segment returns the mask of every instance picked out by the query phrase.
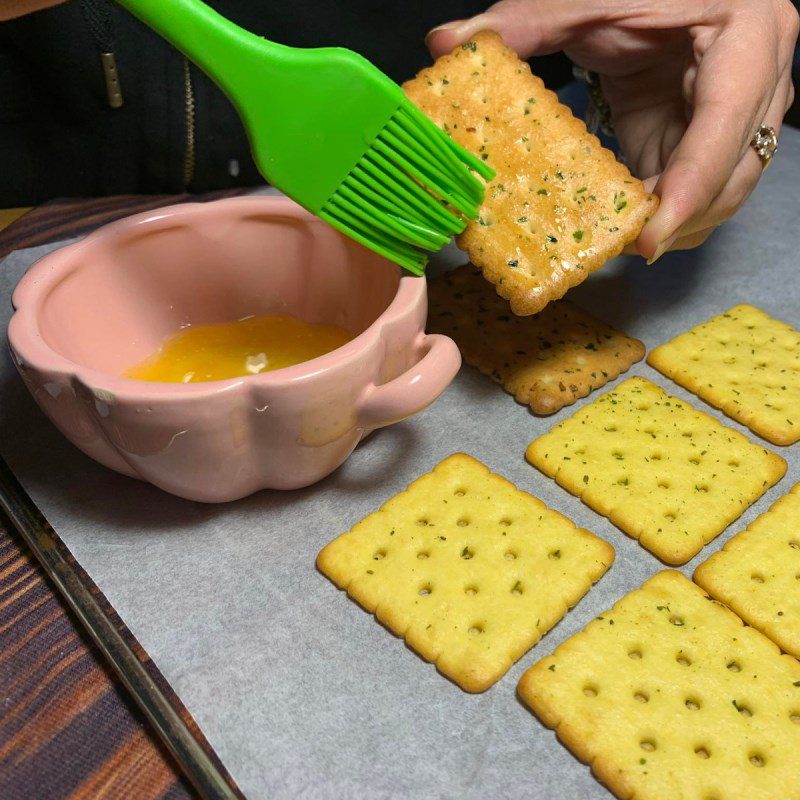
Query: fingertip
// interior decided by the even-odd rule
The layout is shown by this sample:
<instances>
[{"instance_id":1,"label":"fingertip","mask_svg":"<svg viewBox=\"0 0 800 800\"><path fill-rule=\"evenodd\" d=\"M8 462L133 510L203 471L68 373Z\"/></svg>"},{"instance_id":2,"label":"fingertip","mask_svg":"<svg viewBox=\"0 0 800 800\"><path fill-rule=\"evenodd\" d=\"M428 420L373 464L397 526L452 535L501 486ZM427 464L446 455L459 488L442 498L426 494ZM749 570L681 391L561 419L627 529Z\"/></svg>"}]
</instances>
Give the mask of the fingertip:
<instances>
[{"instance_id":1,"label":"fingertip","mask_svg":"<svg viewBox=\"0 0 800 800\"><path fill-rule=\"evenodd\" d=\"M652 217L644 226L637 241L640 253L652 263L664 253L669 246L661 247L664 243L674 239L683 227L708 207L709 200L701 171L695 162L681 160L671 165L659 176L647 180L646 185L652 183L650 190L659 196L659 205Z\"/></svg>"},{"instance_id":2,"label":"fingertip","mask_svg":"<svg viewBox=\"0 0 800 800\"><path fill-rule=\"evenodd\" d=\"M678 234L676 233L663 241L659 242L647 260L648 267L652 265L665 253L670 250L672 246L678 239Z\"/></svg>"},{"instance_id":3,"label":"fingertip","mask_svg":"<svg viewBox=\"0 0 800 800\"><path fill-rule=\"evenodd\" d=\"M681 226L670 211L665 209L665 216L659 219L658 212L643 227L636 242L638 252L647 260L648 264L652 264L666 252L679 235Z\"/></svg>"},{"instance_id":4,"label":"fingertip","mask_svg":"<svg viewBox=\"0 0 800 800\"><path fill-rule=\"evenodd\" d=\"M659 234L659 227L652 224L653 220L658 212L658 208L653 218L647 220L635 242L630 244L624 252L627 254L638 254L649 261L654 255L656 249L660 241ZM642 181L643 187L647 193L654 193L660 179L660 173L647 178ZM659 197L659 209L661 204Z\"/></svg>"},{"instance_id":5,"label":"fingertip","mask_svg":"<svg viewBox=\"0 0 800 800\"><path fill-rule=\"evenodd\" d=\"M643 180L642 183L645 191L652 194L660 178L660 174L657 174Z\"/></svg>"},{"instance_id":6,"label":"fingertip","mask_svg":"<svg viewBox=\"0 0 800 800\"><path fill-rule=\"evenodd\" d=\"M472 18L445 23L431 30L424 39L434 58L448 53L478 32L484 30L494 31L501 36L505 45L516 52L521 58L526 59L537 53L555 52L563 47L566 34L576 25L578 15L572 4L558 4L555 10L552 3L544 4L536 0L500 0Z\"/></svg>"},{"instance_id":7,"label":"fingertip","mask_svg":"<svg viewBox=\"0 0 800 800\"><path fill-rule=\"evenodd\" d=\"M424 41L433 57L437 58L452 51L458 45L463 43L474 33L481 28L480 18L482 14L470 19L462 19L444 23L434 28L426 34Z\"/></svg>"},{"instance_id":8,"label":"fingertip","mask_svg":"<svg viewBox=\"0 0 800 800\"><path fill-rule=\"evenodd\" d=\"M631 255L639 255L649 263L657 256L655 255L659 243L646 238L644 240L641 234L636 241L627 246L623 253Z\"/></svg>"},{"instance_id":9,"label":"fingertip","mask_svg":"<svg viewBox=\"0 0 800 800\"><path fill-rule=\"evenodd\" d=\"M660 228L652 224L654 220L649 220L642 229L635 243L638 253L644 258L649 261L657 257L655 254L660 243L663 239Z\"/></svg>"}]
</instances>

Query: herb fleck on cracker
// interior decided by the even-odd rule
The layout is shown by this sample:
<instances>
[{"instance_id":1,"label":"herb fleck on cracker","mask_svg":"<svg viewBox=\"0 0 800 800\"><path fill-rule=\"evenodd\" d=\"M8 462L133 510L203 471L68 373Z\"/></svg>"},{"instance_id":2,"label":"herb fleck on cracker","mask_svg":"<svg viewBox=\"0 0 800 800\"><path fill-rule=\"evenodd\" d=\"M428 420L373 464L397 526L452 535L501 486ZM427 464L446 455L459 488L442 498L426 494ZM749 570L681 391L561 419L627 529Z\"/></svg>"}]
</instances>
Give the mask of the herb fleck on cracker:
<instances>
[{"instance_id":1,"label":"herb fleck on cracker","mask_svg":"<svg viewBox=\"0 0 800 800\"><path fill-rule=\"evenodd\" d=\"M321 551L316 561L319 569L424 658L468 692L481 692L493 684L575 604L613 563L613 547L573 523L467 455L459 454L451 456ZM367 579L362 572L366 564L376 573ZM384 533L389 526L397 533L391 540ZM446 531L446 538L432 531Z\"/></svg>"},{"instance_id":2,"label":"herb fleck on cracker","mask_svg":"<svg viewBox=\"0 0 800 800\"><path fill-rule=\"evenodd\" d=\"M800 685L800 665L757 631L747 627L725 606L707 602L702 590L677 571L663 571L620 600L614 608L592 622L523 674L518 689L520 696L545 725L558 730L560 738L581 761L591 764L595 775L619 797L640 800L666 800L680 797L700 800L797 798L800 784L800 708L795 687ZM670 625L670 617L655 609L667 604L684 625Z\"/></svg>"},{"instance_id":3,"label":"herb fleck on cracker","mask_svg":"<svg viewBox=\"0 0 800 800\"><path fill-rule=\"evenodd\" d=\"M716 599L726 604L749 624L763 632L785 651L800 659L800 526L800 484L796 484L792 490L774 503L772 507L726 543L722 550L714 554L696 569L693 579Z\"/></svg>"},{"instance_id":4,"label":"herb fleck on cracker","mask_svg":"<svg viewBox=\"0 0 800 800\"><path fill-rule=\"evenodd\" d=\"M651 352L648 361L655 368L767 440L777 445L790 445L800 440L800 426L795 426L793 420L800 417L800 331L752 306L743 303L682 334Z\"/></svg>"},{"instance_id":5,"label":"herb fleck on cracker","mask_svg":"<svg viewBox=\"0 0 800 800\"><path fill-rule=\"evenodd\" d=\"M784 475L787 463L781 457L749 441L745 436L727 427L642 378L636 377L626 380L533 442L525 453L528 461L627 533L668 564L684 564Z\"/></svg>"},{"instance_id":6,"label":"herb fleck on cracker","mask_svg":"<svg viewBox=\"0 0 800 800\"><path fill-rule=\"evenodd\" d=\"M429 330L451 336L457 343L466 362L478 368L538 414L551 414L570 404L619 375L644 356L644 345L596 319L566 300L553 302L537 315L522 318L508 314L508 303L498 296L474 266L467 264L429 283Z\"/></svg>"},{"instance_id":7,"label":"herb fleck on cracker","mask_svg":"<svg viewBox=\"0 0 800 800\"><path fill-rule=\"evenodd\" d=\"M577 284L634 240L657 202L629 172L543 84L494 32L481 32L403 86L408 97L462 146L483 157L498 173L490 184L480 213L483 223L470 223L456 241L502 296L510 300L514 314L533 314ZM516 221L525 216L529 227L521 230ZM603 221L613 217L613 229ZM511 272L511 260L519 262Z\"/></svg>"}]
</instances>

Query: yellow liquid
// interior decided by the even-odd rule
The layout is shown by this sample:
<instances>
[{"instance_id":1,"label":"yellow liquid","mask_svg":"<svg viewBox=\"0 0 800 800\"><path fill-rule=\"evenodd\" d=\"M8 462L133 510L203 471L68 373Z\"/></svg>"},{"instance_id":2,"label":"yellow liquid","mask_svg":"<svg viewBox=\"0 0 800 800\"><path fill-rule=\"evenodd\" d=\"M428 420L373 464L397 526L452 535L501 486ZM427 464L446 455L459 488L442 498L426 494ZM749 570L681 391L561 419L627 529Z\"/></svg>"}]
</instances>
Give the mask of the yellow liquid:
<instances>
[{"instance_id":1,"label":"yellow liquid","mask_svg":"<svg viewBox=\"0 0 800 800\"><path fill-rule=\"evenodd\" d=\"M268 316L246 318L230 323L190 326L167 338L157 352L124 372L126 377L147 381L184 383L213 381L262 373L290 366L318 357L343 345L353 338L349 332L336 326L309 324L292 316Z\"/></svg>"}]
</instances>

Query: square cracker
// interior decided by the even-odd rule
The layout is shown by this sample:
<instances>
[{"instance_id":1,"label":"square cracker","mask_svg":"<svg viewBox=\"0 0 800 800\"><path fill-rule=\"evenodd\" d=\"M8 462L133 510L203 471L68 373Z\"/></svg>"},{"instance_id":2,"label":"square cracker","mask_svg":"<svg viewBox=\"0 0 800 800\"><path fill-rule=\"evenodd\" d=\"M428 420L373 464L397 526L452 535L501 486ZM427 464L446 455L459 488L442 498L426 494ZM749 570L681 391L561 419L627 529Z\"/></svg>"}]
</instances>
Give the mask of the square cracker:
<instances>
[{"instance_id":1,"label":"square cracker","mask_svg":"<svg viewBox=\"0 0 800 800\"><path fill-rule=\"evenodd\" d=\"M320 551L316 565L330 579L423 657L467 692L482 692L494 683L571 608L606 571L614 559L613 547L522 491L469 456L456 453Z\"/></svg>"},{"instance_id":2,"label":"square cracker","mask_svg":"<svg viewBox=\"0 0 800 800\"><path fill-rule=\"evenodd\" d=\"M800 791L800 663L785 654L759 632L742 624L741 620L678 572L669 570L652 577L641 588L630 593L525 673L518 686L522 699L579 759L590 764L595 775L621 799L649 800L799 800Z\"/></svg>"},{"instance_id":3,"label":"square cracker","mask_svg":"<svg viewBox=\"0 0 800 800\"><path fill-rule=\"evenodd\" d=\"M684 564L784 475L787 463L779 456L750 442L746 437L660 389L646 379L635 377L625 381L529 445L526 455L528 461L608 519L666 563Z\"/></svg>"},{"instance_id":4,"label":"square cracker","mask_svg":"<svg viewBox=\"0 0 800 800\"><path fill-rule=\"evenodd\" d=\"M630 173L572 114L513 51L505 47L497 34L485 30L437 61L403 86L408 98L461 145L484 158L498 173L489 185L477 222L471 222L456 241L502 296L510 300L514 314L533 314L580 282L635 239L647 218L654 213L657 202Z\"/></svg>"},{"instance_id":5,"label":"square cracker","mask_svg":"<svg viewBox=\"0 0 800 800\"><path fill-rule=\"evenodd\" d=\"M749 624L760 630L787 652L800 659L800 483L792 491L781 498L769 509L695 570L694 580L710 594L727 605Z\"/></svg>"},{"instance_id":6,"label":"square cracker","mask_svg":"<svg viewBox=\"0 0 800 800\"><path fill-rule=\"evenodd\" d=\"M496 294L474 266L467 264L429 283L429 330L449 335L456 341L466 362L478 368L538 414L552 414L615 378L644 356L645 349L642 343L619 332L565 300L552 303L537 315L526 317L511 316L506 302Z\"/></svg>"},{"instance_id":7,"label":"square cracker","mask_svg":"<svg viewBox=\"0 0 800 800\"><path fill-rule=\"evenodd\" d=\"M655 368L767 440L777 445L790 445L800 440L800 331L752 306L743 303L682 334L651 352L647 361Z\"/></svg>"}]
</instances>

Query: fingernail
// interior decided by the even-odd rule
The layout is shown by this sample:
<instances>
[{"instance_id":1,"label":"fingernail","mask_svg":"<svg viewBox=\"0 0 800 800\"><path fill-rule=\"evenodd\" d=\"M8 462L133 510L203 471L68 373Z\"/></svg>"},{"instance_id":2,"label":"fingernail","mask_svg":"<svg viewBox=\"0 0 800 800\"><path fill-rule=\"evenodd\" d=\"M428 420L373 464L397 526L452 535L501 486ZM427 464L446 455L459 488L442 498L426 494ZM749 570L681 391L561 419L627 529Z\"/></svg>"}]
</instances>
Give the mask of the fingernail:
<instances>
[{"instance_id":1,"label":"fingernail","mask_svg":"<svg viewBox=\"0 0 800 800\"><path fill-rule=\"evenodd\" d=\"M463 20L458 20L444 23L431 29L426 35L424 40L427 44L428 40L434 33L445 30L454 30L458 32L467 32L471 33L477 19L477 17L472 17L474 18Z\"/></svg>"},{"instance_id":2,"label":"fingernail","mask_svg":"<svg viewBox=\"0 0 800 800\"><path fill-rule=\"evenodd\" d=\"M424 40L426 44L428 40L434 33L444 30L449 30L458 27L463 21L456 21L442 24L433 28L425 35Z\"/></svg>"},{"instance_id":3,"label":"fingernail","mask_svg":"<svg viewBox=\"0 0 800 800\"><path fill-rule=\"evenodd\" d=\"M676 233L659 243L650 259L647 260L647 266L653 265L665 252L667 252L672 245L677 240L678 236Z\"/></svg>"}]
</instances>

